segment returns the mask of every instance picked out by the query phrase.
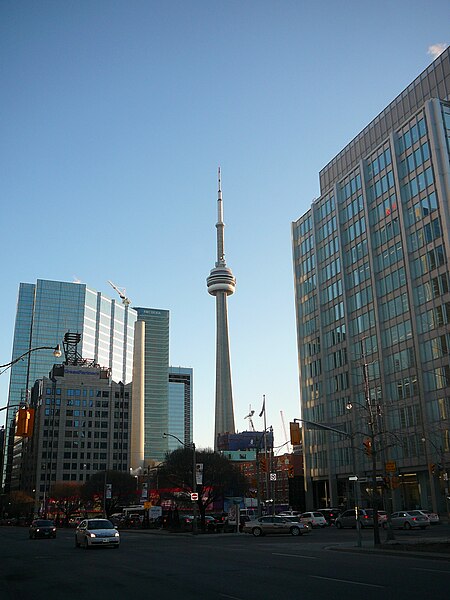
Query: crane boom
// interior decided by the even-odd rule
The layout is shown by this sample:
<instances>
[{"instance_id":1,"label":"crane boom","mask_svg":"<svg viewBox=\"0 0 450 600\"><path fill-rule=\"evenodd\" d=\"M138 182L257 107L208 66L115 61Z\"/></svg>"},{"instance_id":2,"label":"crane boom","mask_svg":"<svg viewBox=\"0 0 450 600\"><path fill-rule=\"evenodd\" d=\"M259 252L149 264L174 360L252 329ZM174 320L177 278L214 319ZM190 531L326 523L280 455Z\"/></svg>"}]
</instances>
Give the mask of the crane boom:
<instances>
[{"instance_id":1,"label":"crane boom","mask_svg":"<svg viewBox=\"0 0 450 600\"><path fill-rule=\"evenodd\" d=\"M287 434L287 431L284 416L283 410L280 410L280 412L282 423L284 433L285 437L286 444L288 445L288 450L289 448L289 439L290 439Z\"/></svg>"},{"instance_id":2,"label":"crane boom","mask_svg":"<svg viewBox=\"0 0 450 600\"><path fill-rule=\"evenodd\" d=\"M248 418L251 429L251 431L255 431L255 429L252 418L254 414L255 411L251 409L251 404L249 407L249 414L243 418L247 420Z\"/></svg>"},{"instance_id":3,"label":"crane boom","mask_svg":"<svg viewBox=\"0 0 450 600\"><path fill-rule=\"evenodd\" d=\"M122 302L125 306L129 306L131 304L131 300L125 295L125 289L119 289L112 281L108 280L108 282L117 293L122 300Z\"/></svg>"}]
</instances>

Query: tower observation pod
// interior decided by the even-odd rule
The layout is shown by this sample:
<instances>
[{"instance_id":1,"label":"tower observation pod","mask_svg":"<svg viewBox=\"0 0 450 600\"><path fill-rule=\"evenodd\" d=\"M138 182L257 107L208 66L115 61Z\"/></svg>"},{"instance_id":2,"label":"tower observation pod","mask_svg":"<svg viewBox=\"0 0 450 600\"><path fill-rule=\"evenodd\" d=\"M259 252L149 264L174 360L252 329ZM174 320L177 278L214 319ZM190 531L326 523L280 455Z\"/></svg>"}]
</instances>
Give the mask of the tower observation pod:
<instances>
[{"instance_id":1,"label":"tower observation pod","mask_svg":"<svg viewBox=\"0 0 450 600\"><path fill-rule=\"evenodd\" d=\"M226 264L224 250L224 232L223 211L220 167L218 173L218 219L216 224L217 234L217 260L207 279L208 293L216 297L216 383L215 406L215 429L214 446L217 450L218 436L224 433L235 433L230 354L228 329L227 296L234 293L236 281L231 269Z\"/></svg>"}]
</instances>

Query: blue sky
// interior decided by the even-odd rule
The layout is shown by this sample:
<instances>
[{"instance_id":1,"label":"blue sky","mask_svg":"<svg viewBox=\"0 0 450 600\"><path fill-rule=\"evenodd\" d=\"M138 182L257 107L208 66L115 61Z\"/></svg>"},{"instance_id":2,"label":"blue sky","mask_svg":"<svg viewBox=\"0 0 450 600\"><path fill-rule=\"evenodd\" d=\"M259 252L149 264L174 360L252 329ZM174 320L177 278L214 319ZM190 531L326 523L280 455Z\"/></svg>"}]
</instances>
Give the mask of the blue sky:
<instances>
[{"instance_id":1,"label":"blue sky","mask_svg":"<svg viewBox=\"0 0 450 600\"><path fill-rule=\"evenodd\" d=\"M253 0L205 1L102 0L0 1L0 165L1 231L0 364L10 361L18 284L39 278L83 282L114 297L107 279L125 288L134 305L171 310L171 365L194 368L194 436L197 446L213 445L215 366L215 300L206 292L206 279L215 262L217 166L222 168L226 258L237 279L236 293L228 301L236 428L244 431L250 403L258 413L265 393L268 424L274 425L276 445L285 442L280 411L287 422L300 414L290 227L319 194L318 172L434 59L428 47L449 41L449 2L425 0L318 2ZM7 403L8 373L0 379L0 407Z\"/></svg>"}]
</instances>

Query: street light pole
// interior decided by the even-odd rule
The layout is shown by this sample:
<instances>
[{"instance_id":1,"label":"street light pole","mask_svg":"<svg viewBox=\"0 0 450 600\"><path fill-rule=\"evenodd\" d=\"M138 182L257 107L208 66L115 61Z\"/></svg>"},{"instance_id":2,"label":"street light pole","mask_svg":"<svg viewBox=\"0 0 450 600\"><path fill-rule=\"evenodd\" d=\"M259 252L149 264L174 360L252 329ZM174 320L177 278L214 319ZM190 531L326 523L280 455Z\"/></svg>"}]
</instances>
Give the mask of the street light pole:
<instances>
[{"instance_id":1,"label":"street light pole","mask_svg":"<svg viewBox=\"0 0 450 600\"><path fill-rule=\"evenodd\" d=\"M192 468L192 493L195 494L197 493L196 465L196 449L195 444L193 441L190 446L186 444L176 436L172 434L168 433L163 433L163 437L171 437L177 440L180 444L186 448L192 448L192 461L193 459ZM198 500L193 500L193 526L192 531L193 535L197 535L198 531L197 522L197 516Z\"/></svg>"},{"instance_id":2,"label":"street light pole","mask_svg":"<svg viewBox=\"0 0 450 600\"><path fill-rule=\"evenodd\" d=\"M356 474L356 461L354 449L354 437L353 430L349 433L326 425L308 420L298 418L294 418L294 422L300 422L311 425L314 428L321 429L339 434L351 440L352 456L352 465L354 473L354 485L355 507L357 538L357 546L361 547L362 543L361 536L361 525L359 519L359 485L358 478Z\"/></svg>"}]
</instances>

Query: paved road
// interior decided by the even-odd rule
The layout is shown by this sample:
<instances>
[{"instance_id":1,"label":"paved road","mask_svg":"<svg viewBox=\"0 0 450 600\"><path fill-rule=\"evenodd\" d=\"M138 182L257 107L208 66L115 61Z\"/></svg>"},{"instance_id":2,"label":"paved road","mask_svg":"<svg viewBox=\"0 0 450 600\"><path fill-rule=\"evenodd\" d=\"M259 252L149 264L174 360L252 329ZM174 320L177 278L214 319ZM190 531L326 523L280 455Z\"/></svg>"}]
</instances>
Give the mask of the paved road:
<instances>
[{"instance_id":1,"label":"paved road","mask_svg":"<svg viewBox=\"0 0 450 600\"><path fill-rule=\"evenodd\" d=\"M404 556L395 557L375 554L342 552L324 549L332 544L346 543L351 547L355 538L355 531L321 530L300 538L277 536L257 538L247 535L173 535L138 532L123 532L121 549L75 549L72 530L59 530L57 540L29 540L26 529L3 526L0 530L0 600L110 600L152 597L161 600L357 600L429 600L447 600L449 593L450 562ZM364 531L364 545L370 545L372 531ZM427 532L430 537L442 534L444 530Z\"/></svg>"}]
</instances>

